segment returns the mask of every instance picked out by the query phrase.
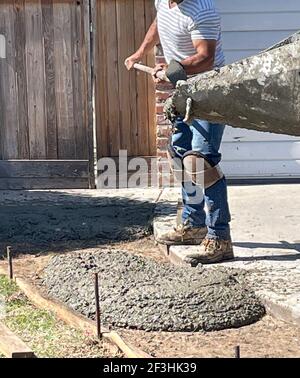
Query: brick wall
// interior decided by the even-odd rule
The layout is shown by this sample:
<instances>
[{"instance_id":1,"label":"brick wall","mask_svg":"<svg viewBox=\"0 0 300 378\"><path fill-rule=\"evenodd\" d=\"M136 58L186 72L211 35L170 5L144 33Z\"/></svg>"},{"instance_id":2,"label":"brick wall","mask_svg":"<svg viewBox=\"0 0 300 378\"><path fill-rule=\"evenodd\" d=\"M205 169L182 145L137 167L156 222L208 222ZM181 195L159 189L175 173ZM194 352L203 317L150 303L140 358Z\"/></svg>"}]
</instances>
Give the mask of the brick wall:
<instances>
[{"instance_id":1,"label":"brick wall","mask_svg":"<svg viewBox=\"0 0 300 378\"><path fill-rule=\"evenodd\" d=\"M161 83L156 86L156 109L157 139L157 147L158 167L158 171L159 185L164 186L163 178L165 173L169 171L169 166L167 156L167 146L169 138L171 134L171 125L170 121L166 120L163 113L164 103L167 98L172 94L173 90L172 85L165 83ZM165 63L165 60L162 54L160 47L156 47L156 64Z\"/></svg>"}]
</instances>

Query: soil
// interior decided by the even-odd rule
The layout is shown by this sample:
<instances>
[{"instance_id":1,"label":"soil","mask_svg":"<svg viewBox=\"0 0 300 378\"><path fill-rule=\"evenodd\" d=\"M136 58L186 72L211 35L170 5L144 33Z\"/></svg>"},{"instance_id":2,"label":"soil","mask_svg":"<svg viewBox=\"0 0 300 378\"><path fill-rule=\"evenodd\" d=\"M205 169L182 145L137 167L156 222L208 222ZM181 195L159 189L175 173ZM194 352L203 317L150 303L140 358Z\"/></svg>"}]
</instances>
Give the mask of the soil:
<instances>
[{"instance_id":1,"label":"soil","mask_svg":"<svg viewBox=\"0 0 300 378\"><path fill-rule=\"evenodd\" d=\"M141 331L128 331L126 330L118 331L121 335L131 341L135 345L155 357L186 357L184 358L225 357L230 358L235 356L235 346L240 345L242 358L252 358L256 357L265 358L275 358L300 357L300 328L295 327L284 322L274 319L269 316L265 316L262 320L254 324L237 329L232 329L213 332L181 333L156 332L149 333Z\"/></svg>"}]
</instances>

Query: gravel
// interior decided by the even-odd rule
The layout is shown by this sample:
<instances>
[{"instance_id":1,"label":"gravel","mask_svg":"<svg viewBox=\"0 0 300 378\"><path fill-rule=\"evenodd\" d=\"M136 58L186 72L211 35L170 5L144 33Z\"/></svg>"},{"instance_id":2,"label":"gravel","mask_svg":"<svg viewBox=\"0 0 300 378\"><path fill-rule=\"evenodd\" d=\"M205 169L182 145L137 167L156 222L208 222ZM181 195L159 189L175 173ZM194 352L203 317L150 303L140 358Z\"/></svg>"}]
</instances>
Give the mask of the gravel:
<instances>
[{"instance_id":1,"label":"gravel","mask_svg":"<svg viewBox=\"0 0 300 378\"><path fill-rule=\"evenodd\" d=\"M92 273L98 272L100 280L101 312L102 323L107 326L127 328L151 331L211 331L244 326L258 321L265 314L265 309L253 292L245 283L245 273L229 268L220 267L208 269L204 267L191 268L183 267L176 267L170 264L161 264L149 259L137 256L121 251L102 250L95 253L81 253L55 256L50 259L49 263L45 269L43 282L47 289L49 295L64 302L87 317L95 319L94 281Z\"/></svg>"}]
</instances>

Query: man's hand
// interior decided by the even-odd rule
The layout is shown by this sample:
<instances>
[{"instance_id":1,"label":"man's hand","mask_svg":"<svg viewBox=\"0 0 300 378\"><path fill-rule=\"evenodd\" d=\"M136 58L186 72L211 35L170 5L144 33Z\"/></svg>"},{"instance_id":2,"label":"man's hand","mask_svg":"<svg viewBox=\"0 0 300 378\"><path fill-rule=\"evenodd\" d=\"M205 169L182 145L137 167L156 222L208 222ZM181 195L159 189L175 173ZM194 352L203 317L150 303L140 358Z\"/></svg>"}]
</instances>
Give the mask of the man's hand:
<instances>
[{"instance_id":1,"label":"man's hand","mask_svg":"<svg viewBox=\"0 0 300 378\"><path fill-rule=\"evenodd\" d=\"M135 63L139 63L142 60L143 56L137 52L136 53L127 58L124 63L127 69L127 70L131 70L133 67Z\"/></svg>"},{"instance_id":2,"label":"man's hand","mask_svg":"<svg viewBox=\"0 0 300 378\"><path fill-rule=\"evenodd\" d=\"M161 79L156 76L156 74L160 71L165 71L166 73L168 66L165 64L159 64L155 66L153 70L152 77L155 83L157 84L164 81L164 80Z\"/></svg>"}]
</instances>

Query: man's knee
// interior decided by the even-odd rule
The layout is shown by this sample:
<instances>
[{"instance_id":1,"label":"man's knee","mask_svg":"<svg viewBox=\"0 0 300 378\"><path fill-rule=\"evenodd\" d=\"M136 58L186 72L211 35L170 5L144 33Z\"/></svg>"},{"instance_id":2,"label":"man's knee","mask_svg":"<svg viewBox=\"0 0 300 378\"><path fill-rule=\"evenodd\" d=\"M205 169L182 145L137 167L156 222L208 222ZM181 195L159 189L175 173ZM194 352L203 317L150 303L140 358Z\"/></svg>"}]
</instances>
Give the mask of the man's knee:
<instances>
[{"instance_id":1,"label":"man's knee","mask_svg":"<svg viewBox=\"0 0 300 378\"><path fill-rule=\"evenodd\" d=\"M212 186L222 179L223 179L224 175L219 165L214 163L205 155L195 151L187 151L183 156L182 163L184 171L185 180L191 181L196 185L202 187L206 189Z\"/></svg>"}]
</instances>

